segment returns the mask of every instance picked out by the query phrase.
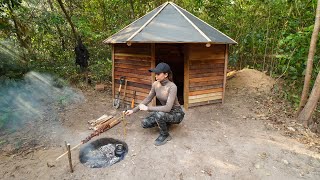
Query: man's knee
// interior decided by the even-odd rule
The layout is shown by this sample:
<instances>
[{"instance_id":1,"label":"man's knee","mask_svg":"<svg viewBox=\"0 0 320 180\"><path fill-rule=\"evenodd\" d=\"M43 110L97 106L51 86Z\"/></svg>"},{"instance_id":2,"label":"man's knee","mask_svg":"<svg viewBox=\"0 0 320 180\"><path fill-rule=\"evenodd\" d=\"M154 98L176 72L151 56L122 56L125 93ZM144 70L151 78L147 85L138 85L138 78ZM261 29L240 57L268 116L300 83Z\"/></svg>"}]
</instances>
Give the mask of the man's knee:
<instances>
[{"instance_id":1,"label":"man's knee","mask_svg":"<svg viewBox=\"0 0 320 180\"><path fill-rule=\"evenodd\" d=\"M143 119L141 122L141 126L144 128L150 128L155 126L155 121L154 123L152 119Z\"/></svg>"}]
</instances>

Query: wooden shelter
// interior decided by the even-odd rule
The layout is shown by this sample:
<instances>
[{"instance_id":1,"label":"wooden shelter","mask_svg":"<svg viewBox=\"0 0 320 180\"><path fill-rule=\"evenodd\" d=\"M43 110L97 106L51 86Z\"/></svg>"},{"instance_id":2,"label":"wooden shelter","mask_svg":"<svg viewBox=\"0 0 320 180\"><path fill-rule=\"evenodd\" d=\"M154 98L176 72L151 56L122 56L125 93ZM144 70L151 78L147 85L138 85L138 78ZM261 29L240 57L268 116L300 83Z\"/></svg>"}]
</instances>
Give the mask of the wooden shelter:
<instances>
[{"instance_id":1,"label":"wooden shelter","mask_svg":"<svg viewBox=\"0 0 320 180\"><path fill-rule=\"evenodd\" d=\"M103 42L112 45L112 80L113 98L119 87L119 80L121 76L125 76L128 82L125 101L129 103L133 97L133 92L136 91L135 103L140 103L148 94L155 79L153 73L149 73L148 70L155 67L159 62L165 62L169 64L173 72L173 78L175 83L178 87L178 97L180 104L183 104L185 108L215 103L220 103L224 101L225 91L228 56L228 48L230 44L236 44L236 42L221 32L172 2L166 2L132 23L107 39Z\"/></svg>"}]
</instances>

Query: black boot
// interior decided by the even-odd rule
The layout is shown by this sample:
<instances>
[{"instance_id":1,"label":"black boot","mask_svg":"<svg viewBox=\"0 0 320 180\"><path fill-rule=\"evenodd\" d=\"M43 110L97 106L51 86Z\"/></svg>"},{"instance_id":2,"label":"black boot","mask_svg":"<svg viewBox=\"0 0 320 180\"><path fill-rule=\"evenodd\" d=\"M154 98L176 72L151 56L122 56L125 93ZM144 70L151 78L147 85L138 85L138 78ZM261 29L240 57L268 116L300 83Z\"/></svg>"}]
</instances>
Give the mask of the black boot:
<instances>
[{"instance_id":1,"label":"black boot","mask_svg":"<svg viewBox=\"0 0 320 180\"><path fill-rule=\"evenodd\" d=\"M159 146L165 144L166 142L171 140L172 138L169 133L165 135L160 134L157 139L156 139L154 144L157 146Z\"/></svg>"},{"instance_id":2,"label":"black boot","mask_svg":"<svg viewBox=\"0 0 320 180\"><path fill-rule=\"evenodd\" d=\"M157 122L159 126L160 130L160 134L158 138L156 139L154 144L157 146L159 146L165 144L166 142L171 140L172 138L168 132L168 130L166 122L162 120L157 120Z\"/></svg>"}]
</instances>

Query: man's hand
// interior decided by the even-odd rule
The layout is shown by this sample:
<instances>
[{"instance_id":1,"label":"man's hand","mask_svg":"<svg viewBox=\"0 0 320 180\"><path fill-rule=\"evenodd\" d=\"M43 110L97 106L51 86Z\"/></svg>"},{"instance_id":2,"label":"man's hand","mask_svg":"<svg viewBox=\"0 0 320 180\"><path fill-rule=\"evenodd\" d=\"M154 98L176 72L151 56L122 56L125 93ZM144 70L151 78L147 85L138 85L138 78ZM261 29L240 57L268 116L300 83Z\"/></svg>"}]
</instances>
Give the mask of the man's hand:
<instances>
[{"instance_id":1,"label":"man's hand","mask_svg":"<svg viewBox=\"0 0 320 180\"><path fill-rule=\"evenodd\" d=\"M147 106L143 104L139 104L139 109L143 111L148 111L148 107Z\"/></svg>"},{"instance_id":2,"label":"man's hand","mask_svg":"<svg viewBox=\"0 0 320 180\"><path fill-rule=\"evenodd\" d=\"M130 116L133 112L133 110L127 110L125 113L126 116Z\"/></svg>"}]
</instances>

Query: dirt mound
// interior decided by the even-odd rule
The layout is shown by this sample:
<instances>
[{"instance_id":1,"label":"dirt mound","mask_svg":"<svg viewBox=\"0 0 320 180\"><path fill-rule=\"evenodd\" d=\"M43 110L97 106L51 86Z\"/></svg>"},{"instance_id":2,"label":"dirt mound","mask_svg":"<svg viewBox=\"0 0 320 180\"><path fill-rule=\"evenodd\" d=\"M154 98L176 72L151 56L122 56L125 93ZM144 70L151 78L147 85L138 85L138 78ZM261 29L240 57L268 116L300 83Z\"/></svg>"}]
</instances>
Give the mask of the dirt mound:
<instances>
[{"instance_id":1,"label":"dirt mound","mask_svg":"<svg viewBox=\"0 0 320 180\"><path fill-rule=\"evenodd\" d=\"M237 89L239 93L244 93L244 94L249 92L252 93L263 94L267 93L266 94L270 93L272 88L275 83L275 80L264 73L257 70L245 68L237 72L233 78L229 80L227 84L229 88L233 89Z\"/></svg>"}]
</instances>

